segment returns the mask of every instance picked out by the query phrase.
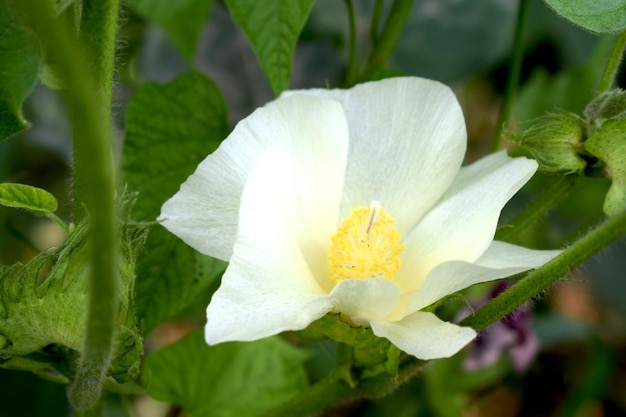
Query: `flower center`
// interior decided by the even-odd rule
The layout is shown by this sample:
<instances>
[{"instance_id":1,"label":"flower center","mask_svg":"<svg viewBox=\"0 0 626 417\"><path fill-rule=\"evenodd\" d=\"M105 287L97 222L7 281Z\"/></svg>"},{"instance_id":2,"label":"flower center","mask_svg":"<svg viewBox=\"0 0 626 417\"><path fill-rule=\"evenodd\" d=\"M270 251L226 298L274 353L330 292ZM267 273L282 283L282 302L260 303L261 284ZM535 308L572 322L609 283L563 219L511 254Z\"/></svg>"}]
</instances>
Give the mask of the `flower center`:
<instances>
[{"instance_id":1,"label":"flower center","mask_svg":"<svg viewBox=\"0 0 626 417\"><path fill-rule=\"evenodd\" d=\"M346 279L382 278L391 280L401 266L400 255L404 249L404 245L400 244L400 233L394 226L395 220L381 208L380 202L374 200L369 208L361 207L353 209L352 213L342 222L336 233L332 238L328 258L331 280L338 283Z\"/></svg>"}]
</instances>

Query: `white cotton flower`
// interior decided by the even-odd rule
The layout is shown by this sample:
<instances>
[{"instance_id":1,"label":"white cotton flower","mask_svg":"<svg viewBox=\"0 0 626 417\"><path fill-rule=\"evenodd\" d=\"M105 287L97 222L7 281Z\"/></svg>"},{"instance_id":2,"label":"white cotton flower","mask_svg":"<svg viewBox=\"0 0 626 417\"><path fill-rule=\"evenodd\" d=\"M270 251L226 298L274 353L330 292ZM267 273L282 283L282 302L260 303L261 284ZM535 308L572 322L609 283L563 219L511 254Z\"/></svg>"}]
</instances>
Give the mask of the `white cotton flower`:
<instances>
[{"instance_id":1,"label":"white cotton flower","mask_svg":"<svg viewBox=\"0 0 626 417\"><path fill-rule=\"evenodd\" d=\"M370 326L375 335L386 338L406 352L422 359L445 358L457 352L477 335L474 330L443 321L422 309L442 298L474 284L512 275L539 266L551 259L559 252L532 250L493 240L501 208L534 173L538 164L526 158L510 158L502 151L461 168L466 146L466 134L462 112L451 90L438 82L417 78L397 78L362 84L348 90L314 90L292 91L259 109L238 124L221 146L204 160L173 197L164 204L159 220L166 228L200 252L230 262L221 282L207 309L206 339L209 344L259 339L288 330L300 330L329 312L342 313L355 323Z\"/></svg>"}]
</instances>

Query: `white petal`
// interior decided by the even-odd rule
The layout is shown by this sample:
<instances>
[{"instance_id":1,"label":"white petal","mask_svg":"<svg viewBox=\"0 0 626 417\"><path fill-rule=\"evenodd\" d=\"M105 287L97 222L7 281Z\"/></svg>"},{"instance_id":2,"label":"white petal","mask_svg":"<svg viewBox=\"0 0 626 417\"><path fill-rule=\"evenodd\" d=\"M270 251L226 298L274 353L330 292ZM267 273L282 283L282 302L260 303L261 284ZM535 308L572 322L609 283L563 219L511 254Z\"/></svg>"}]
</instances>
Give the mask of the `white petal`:
<instances>
[{"instance_id":1,"label":"white petal","mask_svg":"<svg viewBox=\"0 0 626 417\"><path fill-rule=\"evenodd\" d=\"M288 153L280 149L270 149L261 154L251 172L242 194L239 227L231 261L222 279L221 286L213 296L207 309L206 340L210 344L236 340L245 341L254 340L279 333L285 330L300 330L329 311L332 307L330 298L319 288L298 246L296 226L296 199L293 169Z\"/></svg>"},{"instance_id":2,"label":"white petal","mask_svg":"<svg viewBox=\"0 0 626 417\"><path fill-rule=\"evenodd\" d=\"M207 157L181 187L180 191L164 204L159 220L169 230L200 252L225 260L230 259L236 234L241 193L254 161L263 150L270 146L281 146L289 152L294 162L294 179L298 190L301 221L299 225L302 233L309 236L307 247L303 248L307 256L316 257L311 248L320 240L325 243L336 227L348 149L347 121L340 105L335 101L312 96L296 95L275 101L257 110L238 124L229 136L214 153Z\"/></svg>"},{"instance_id":3,"label":"white petal","mask_svg":"<svg viewBox=\"0 0 626 417\"><path fill-rule=\"evenodd\" d=\"M435 81L413 77L402 77L361 84L349 90L308 90L303 93L322 95L339 100L344 107L350 130L350 145L342 208L342 217L348 216L353 208L361 206L368 207L373 200L380 201L385 210L396 219L399 230L404 234L435 204L452 182L463 160L466 144L466 133L462 111L452 91L446 86Z\"/></svg>"},{"instance_id":4,"label":"white petal","mask_svg":"<svg viewBox=\"0 0 626 417\"><path fill-rule=\"evenodd\" d=\"M330 295L333 300L334 307L333 311L344 314L352 318L355 323L362 324L371 320L380 320L387 316L395 307L399 300L400 295L397 287L389 281L384 279L373 278L360 280L356 279L350 279L342 281L335 286Z\"/></svg>"},{"instance_id":5,"label":"white petal","mask_svg":"<svg viewBox=\"0 0 626 417\"><path fill-rule=\"evenodd\" d=\"M466 167L462 168L451 187L441 200L404 239L405 249L402 255L402 267L396 277L400 290L409 291L417 289L427 274L438 265L451 260L456 260L473 262L484 253L492 241L502 206L530 179L537 167L536 161L523 158L509 158L504 151L486 157Z\"/></svg>"},{"instance_id":6,"label":"white petal","mask_svg":"<svg viewBox=\"0 0 626 417\"><path fill-rule=\"evenodd\" d=\"M507 268L512 266L532 268L536 268L546 263L551 260L562 252L562 250L536 250L530 249L504 242L498 241L493 241L487 250L475 263L475 264L492 268Z\"/></svg>"},{"instance_id":7,"label":"white petal","mask_svg":"<svg viewBox=\"0 0 626 417\"><path fill-rule=\"evenodd\" d=\"M377 321L370 324L375 335L386 338L403 351L423 360L451 357L475 338L476 333L473 329L442 321L433 314L424 312L416 312L399 321L393 322Z\"/></svg>"},{"instance_id":8,"label":"white petal","mask_svg":"<svg viewBox=\"0 0 626 417\"><path fill-rule=\"evenodd\" d=\"M421 309L448 295L455 293L475 284L486 282L516 274L543 265L561 252L557 250L533 250L502 242L494 241L483 255L474 264L458 261L446 262L437 267L427 276L422 285L416 293L407 310L408 313Z\"/></svg>"}]
</instances>

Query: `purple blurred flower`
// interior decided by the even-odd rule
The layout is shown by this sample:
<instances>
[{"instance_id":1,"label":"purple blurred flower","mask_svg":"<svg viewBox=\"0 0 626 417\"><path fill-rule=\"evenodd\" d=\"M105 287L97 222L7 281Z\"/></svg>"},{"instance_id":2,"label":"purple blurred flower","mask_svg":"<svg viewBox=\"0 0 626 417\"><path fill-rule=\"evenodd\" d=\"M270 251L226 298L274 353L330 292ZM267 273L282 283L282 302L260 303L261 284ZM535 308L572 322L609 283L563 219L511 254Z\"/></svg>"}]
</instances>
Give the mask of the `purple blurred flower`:
<instances>
[{"instance_id":1,"label":"purple blurred flower","mask_svg":"<svg viewBox=\"0 0 626 417\"><path fill-rule=\"evenodd\" d=\"M529 322L532 316L532 309L525 303L516 310L495 323L479 334L475 341L473 349L464 359L463 366L466 370L477 370L492 365L497 362L504 353L508 353L512 360L515 370L519 373L524 372L533 362L539 349L538 339ZM491 299L495 297L511 285L511 282L501 281L492 289L489 298L473 305L474 308L478 308L485 304Z\"/></svg>"}]
</instances>

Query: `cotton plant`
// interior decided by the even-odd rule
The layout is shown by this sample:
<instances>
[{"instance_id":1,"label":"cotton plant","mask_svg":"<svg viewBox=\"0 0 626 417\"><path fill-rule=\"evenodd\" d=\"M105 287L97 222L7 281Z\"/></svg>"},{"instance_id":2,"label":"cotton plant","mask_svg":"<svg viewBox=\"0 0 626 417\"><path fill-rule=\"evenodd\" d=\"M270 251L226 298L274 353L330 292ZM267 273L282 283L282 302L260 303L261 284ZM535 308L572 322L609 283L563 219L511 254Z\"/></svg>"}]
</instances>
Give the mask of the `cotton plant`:
<instances>
[{"instance_id":1,"label":"cotton plant","mask_svg":"<svg viewBox=\"0 0 626 417\"><path fill-rule=\"evenodd\" d=\"M290 330L301 330L326 314L339 314L355 326L370 327L375 335L387 339L402 350L422 360L452 356L477 336L473 329L444 321L423 309L474 284L499 279L543 265L560 252L529 249L493 240L502 206L531 178L538 166L533 159L508 157L504 150L462 167L467 142L463 113L452 91L441 83L421 78L403 77L361 84L346 90L292 90L243 119L215 152L207 157L163 206L159 222L199 252L230 262L207 309L206 343L255 340Z\"/></svg>"},{"instance_id":2,"label":"cotton plant","mask_svg":"<svg viewBox=\"0 0 626 417\"><path fill-rule=\"evenodd\" d=\"M43 414L99 417L114 411L121 415L141 417L145 396L171 405L167 415L212 416L306 416L334 406L357 406L373 417L384 415L385 395L396 410L421 410L432 415L458 415L479 388L503 383L502 367L475 371L510 350L519 370L531 365L540 346L527 322L498 323L521 306L527 310L570 271L626 234L626 92L614 86L626 40L625 7L586 0L544 0L558 15L593 33L617 34L613 46L599 42L608 59L597 81L599 52L581 73L560 72L556 81L519 80L523 47L529 0L519 0L517 9L480 2L347 1L337 2L254 0L199 1L133 0L0 0L0 314L0 379L0 415ZM463 99L471 82L449 82L458 68L465 78L475 72L479 54L494 67L509 45L500 32L510 26L517 14L510 65L497 122L480 150L469 141L464 116L477 110ZM586 225L575 239L559 236L560 224L546 213L562 205L568 195L586 203L596 215L577 210L566 222ZM67 158L68 173L54 185L50 171L36 167L52 149ZM63 387L51 402L37 394L43 387L38 379L25 385L4 370L28 372ZM512 285L479 307L471 308L471 298L487 287L479 284L508 278ZM258 61L232 65L246 35ZM511 111L515 106L530 107L534 92L542 110L525 118ZM329 39L330 32L337 48L307 61L308 53ZM171 53L178 53L197 70L170 67ZM584 190L585 181L606 181L595 198ZM242 36L219 31L228 13ZM501 210L523 186L524 194L501 220ZM308 23L307 37L314 41L295 55L300 35ZM343 7L345 26L323 26L338 16ZM472 45L472 55L463 53L459 34ZM57 132L64 124L50 121L67 115L68 131ZM40 230L52 230L56 240L40 239ZM418 27L433 43L419 45ZM403 401L400 385L413 391ZM606 355L619 350L605 344Z\"/></svg>"}]
</instances>

